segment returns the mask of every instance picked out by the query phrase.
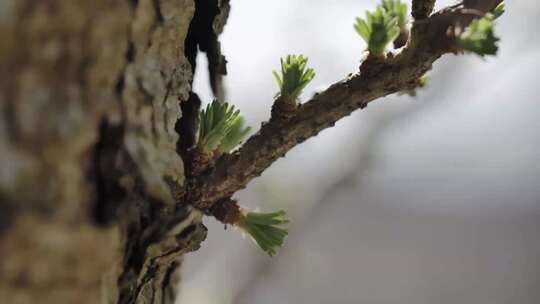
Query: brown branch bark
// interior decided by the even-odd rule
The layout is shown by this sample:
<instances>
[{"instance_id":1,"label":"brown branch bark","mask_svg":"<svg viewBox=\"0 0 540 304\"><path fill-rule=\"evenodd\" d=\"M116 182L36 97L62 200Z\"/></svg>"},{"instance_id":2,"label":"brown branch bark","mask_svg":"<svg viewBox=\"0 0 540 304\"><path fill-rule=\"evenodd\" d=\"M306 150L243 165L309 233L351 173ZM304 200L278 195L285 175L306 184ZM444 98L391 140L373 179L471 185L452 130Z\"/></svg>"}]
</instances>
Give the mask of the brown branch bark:
<instances>
[{"instance_id":1,"label":"brown branch bark","mask_svg":"<svg viewBox=\"0 0 540 304\"><path fill-rule=\"evenodd\" d=\"M199 209L206 210L219 200L230 196L247 185L252 179L258 176L274 162L298 144L316 135L323 130L334 125L340 119L351 114L355 110L366 107L370 102L393 93L413 89L418 85L419 78L431 69L432 65L439 57L456 49L454 38L447 33L454 25L466 26L475 16L468 14L465 8L448 8L440 11L429 18L414 23L411 32L411 41L400 54L383 59L369 57L362 63L359 73L333 85L297 109L296 115L287 121L271 120L262 126L259 132L253 136L235 153L224 156L218 160L214 168L194 181L192 186L180 200L190 202ZM483 7L485 13L502 1L488 1L492 4Z\"/></svg>"},{"instance_id":2,"label":"brown branch bark","mask_svg":"<svg viewBox=\"0 0 540 304\"><path fill-rule=\"evenodd\" d=\"M436 0L413 0L412 3L412 16L417 20L425 19L425 18L429 17L433 10L435 5Z\"/></svg>"}]
</instances>

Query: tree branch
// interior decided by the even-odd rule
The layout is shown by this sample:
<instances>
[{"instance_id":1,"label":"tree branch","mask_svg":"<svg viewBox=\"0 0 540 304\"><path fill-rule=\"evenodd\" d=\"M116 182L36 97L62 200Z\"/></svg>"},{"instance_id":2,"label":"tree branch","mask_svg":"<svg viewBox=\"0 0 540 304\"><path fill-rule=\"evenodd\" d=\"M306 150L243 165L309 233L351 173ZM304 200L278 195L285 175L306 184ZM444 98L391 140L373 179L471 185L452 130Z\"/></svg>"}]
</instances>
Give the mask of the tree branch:
<instances>
[{"instance_id":1,"label":"tree branch","mask_svg":"<svg viewBox=\"0 0 540 304\"><path fill-rule=\"evenodd\" d=\"M476 16L471 15L466 8L459 7L443 9L427 19L415 22L412 29L411 40L405 49L396 56L392 55L387 58L368 57L362 64L359 73L333 85L325 91L315 96L308 102L299 107L295 116L286 121L272 119L261 127L260 131L249 139L237 152L222 156L211 169L191 182L185 194L180 200L187 202L202 210L207 210L220 199L232 196L237 191L244 188L253 178L257 177L276 160L284 155L296 145L316 135L323 130L334 125L340 119L349 115L354 111L365 107L373 100L398 92L413 89L419 85L419 78L431 69L433 63L443 54L456 52L455 38L448 34L453 26L467 26ZM502 0L485 0L493 3L482 12L489 11Z\"/></svg>"},{"instance_id":2,"label":"tree branch","mask_svg":"<svg viewBox=\"0 0 540 304\"><path fill-rule=\"evenodd\" d=\"M424 19L428 17L432 13L436 1L434 0L413 0L412 3L412 16L417 20Z\"/></svg>"}]
</instances>

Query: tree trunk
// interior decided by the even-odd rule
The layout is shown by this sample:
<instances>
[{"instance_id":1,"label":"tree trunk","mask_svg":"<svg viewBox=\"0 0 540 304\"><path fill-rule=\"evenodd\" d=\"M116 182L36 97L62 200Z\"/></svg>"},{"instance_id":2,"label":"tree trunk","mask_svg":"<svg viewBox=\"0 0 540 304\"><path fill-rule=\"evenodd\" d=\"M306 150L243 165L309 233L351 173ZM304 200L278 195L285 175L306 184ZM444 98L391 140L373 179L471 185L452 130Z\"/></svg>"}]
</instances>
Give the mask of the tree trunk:
<instances>
[{"instance_id":1,"label":"tree trunk","mask_svg":"<svg viewBox=\"0 0 540 304\"><path fill-rule=\"evenodd\" d=\"M193 137L198 105L190 97L197 46L211 57L212 85L217 88L223 63L217 39L228 13L228 1L211 1L197 6L194 0L42 0L0 0L0 139L0 299L6 303L173 303L179 278L178 272L184 253L195 250L206 235L206 229L201 223L201 214L190 207L175 205L168 182L182 183L185 176L181 151ZM200 34L191 22L197 14L199 22L211 30L211 34ZM210 48L204 46L203 39L211 41Z\"/></svg>"}]
</instances>

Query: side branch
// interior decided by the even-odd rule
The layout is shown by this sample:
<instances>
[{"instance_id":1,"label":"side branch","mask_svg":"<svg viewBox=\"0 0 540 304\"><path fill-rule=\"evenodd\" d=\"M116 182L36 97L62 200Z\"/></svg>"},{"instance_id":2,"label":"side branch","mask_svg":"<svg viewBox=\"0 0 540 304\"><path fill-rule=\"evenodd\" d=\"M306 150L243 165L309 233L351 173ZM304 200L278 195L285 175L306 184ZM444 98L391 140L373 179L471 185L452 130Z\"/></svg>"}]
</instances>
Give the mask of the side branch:
<instances>
[{"instance_id":1,"label":"side branch","mask_svg":"<svg viewBox=\"0 0 540 304\"><path fill-rule=\"evenodd\" d=\"M273 119L263 125L258 133L250 138L236 153L223 155L211 170L195 179L186 192L187 197L181 198L202 210L208 210L218 200L232 196L235 192L245 187L249 181L258 176L275 161L284 155L296 145L316 135L321 131L332 126L340 119L349 115L354 111L365 107L373 100L398 92L413 89L419 85L420 78L431 69L433 62L444 54L455 51L455 39L447 33L450 28L457 25L466 26L473 18L462 8L443 10L413 25L411 36L408 46L398 55L385 58L368 57L362 64L359 73L333 85L325 91L315 96L308 102L299 107L294 117L286 121Z\"/></svg>"}]
</instances>

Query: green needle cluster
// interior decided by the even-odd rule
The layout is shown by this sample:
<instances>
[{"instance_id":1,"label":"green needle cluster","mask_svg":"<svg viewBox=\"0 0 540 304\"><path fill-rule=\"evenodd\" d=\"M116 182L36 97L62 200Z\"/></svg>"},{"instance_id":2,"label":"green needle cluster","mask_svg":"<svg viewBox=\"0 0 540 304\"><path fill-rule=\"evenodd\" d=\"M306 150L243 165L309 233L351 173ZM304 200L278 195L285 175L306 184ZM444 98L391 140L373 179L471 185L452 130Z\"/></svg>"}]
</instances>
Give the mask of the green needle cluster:
<instances>
[{"instance_id":1,"label":"green needle cluster","mask_svg":"<svg viewBox=\"0 0 540 304\"><path fill-rule=\"evenodd\" d=\"M356 31L367 44L370 54L378 57L383 56L385 51L389 44L393 42L398 37L400 32L400 28L398 24L398 18L381 5L379 5L374 13L367 11L365 20L357 17L354 27Z\"/></svg>"},{"instance_id":2,"label":"green needle cluster","mask_svg":"<svg viewBox=\"0 0 540 304\"><path fill-rule=\"evenodd\" d=\"M288 234L288 230L279 226L281 226L290 222L286 217L286 212L282 210L281 211L270 213L259 213L251 212L241 217L237 225L244 231L249 234L260 247L264 251L270 256L276 255L278 249L283 245L285 239Z\"/></svg>"},{"instance_id":3,"label":"green needle cluster","mask_svg":"<svg viewBox=\"0 0 540 304\"><path fill-rule=\"evenodd\" d=\"M281 58L281 75L274 71L273 74L277 82L280 89L280 95L283 97L287 97L296 100L302 92L303 90L315 76L315 72L314 69L306 67L308 60L308 58L301 55L288 55L285 59Z\"/></svg>"},{"instance_id":4,"label":"green needle cluster","mask_svg":"<svg viewBox=\"0 0 540 304\"><path fill-rule=\"evenodd\" d=\"M500 39L496 37L494 28L495 26L495 20L504 14L505 10L504 2L501 2L493 11L482 18L473 21L458 38L457 40L460 46L465 50L476 54L483 57L487 55L496 55L498 48L497 43Z\"/></svg>"},{"instance_id":5,"label":"green needle cluster","mask_svg":"<svg viewBox=\"0 0 540 304\"><path fill-rule=\"evenodd\" d=\"M474 20L458 39L459 45L465 50L481 56L490 55L496 55L498 48L497 43L500 39L495 36L493 18L487 16L480 19Z\"/></svg>"},{"instance_id":6,"label":"green needle cluster","mask_svg":"<svg viewBox=\"0 0 540 304\"><path fill-rule=\"evenodd\" d=\"M210 154L215 152L216 150L220 153L227 153L231 151L243 141L245 137L249 132L250 128L245 126L244 118L240 115L240 111L235 109L234 105L219 102L215 100L200 112L198 147L205 153Z\"/></svg>"},{"instance_id":7,"label":"green needle cluster","mask_svg":"<svg viewBox=\"0 0 540 304\"><path fill-rule=\"evenodd\" d=\"M407 4L402 2L399 0L383 0L381 5L393 18L397 18L397 23L398 27L402 30L406 29L408 21L408 8Z\"/></svg>"}]
</instances>

